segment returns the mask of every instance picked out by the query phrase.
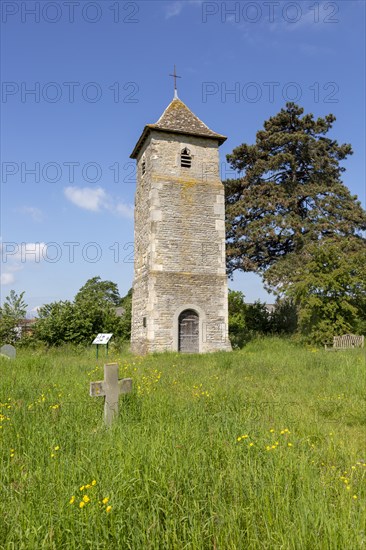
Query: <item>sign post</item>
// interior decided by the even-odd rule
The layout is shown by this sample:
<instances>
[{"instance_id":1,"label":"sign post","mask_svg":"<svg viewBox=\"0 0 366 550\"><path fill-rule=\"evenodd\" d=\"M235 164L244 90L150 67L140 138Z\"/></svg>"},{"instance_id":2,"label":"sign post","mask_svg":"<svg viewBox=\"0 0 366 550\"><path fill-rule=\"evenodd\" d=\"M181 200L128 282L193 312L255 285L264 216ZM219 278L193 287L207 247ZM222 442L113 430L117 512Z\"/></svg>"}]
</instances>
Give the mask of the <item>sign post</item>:
<instances>
[{"instance_id":1,"label":"sign post","mask_svg":"<svg viewBox=\"0 0 366 550\"><path fill-rule=\"evenodd\" d=\"M99 345L106 345L106 358L108 355L108 345L110 340L113 335L113 333L99 333L95 338L91 344L96 345L96 357L98 360Z\"/></svg>"}]
</instances>

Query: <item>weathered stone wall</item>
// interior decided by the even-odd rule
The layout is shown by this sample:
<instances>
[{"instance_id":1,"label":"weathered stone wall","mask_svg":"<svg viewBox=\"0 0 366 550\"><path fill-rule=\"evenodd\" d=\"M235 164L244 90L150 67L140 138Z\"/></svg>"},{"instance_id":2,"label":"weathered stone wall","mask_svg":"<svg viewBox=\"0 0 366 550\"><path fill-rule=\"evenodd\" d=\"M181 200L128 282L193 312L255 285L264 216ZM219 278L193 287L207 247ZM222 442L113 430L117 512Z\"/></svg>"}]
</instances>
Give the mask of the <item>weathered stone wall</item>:
<instances>
[{"instance_id":1,"label":"weathered stone wall","mask_svg":"<svg viewBox=\"0 0 366 550\"><path fill-rule=\"evenodd\" d=\"M190 274L186 273L156 272L151 274L155 293L156 303L154 308L151 312L153 331L149 348L153 351L162 351L166 349L176 350L178 343L178 316L185 309L194 309L200 313L200 352L216 351L222 349L228 349L227 334L227 322L225 304L227 303L226 276Z\"/></svg>"},{"instance_id":2,"label":"weathered stone wall","mask_svg":"<svg viewBox=\"0 0 366 550\"><path fill-rule=\"evenodd\" d=\"M147 142L139 158L137 165L137 185L135 197L134 222L134 274L132 308L131 335L131 348L134 353L143 354L148 353L147 338L147 327L144 328L143 319L147 317L148 286L149 268L151 263L150 252L150 228L151 224L150 219L150 190L151 186L150 175L150 164L146 158L146 173L142 177L142 158L146 149L148 149L149 142Z\"/></svg>"},{"instance_id":3,"label":"weathered stone wall","mask_svg":"<svg viewBox=\"0 0 366 550\"><path fill-rule=\"evenodd\" d=\"M132 321L132 350L137 353L177 349L178 315L188 305L200 313L200 352L230 349L227 332L228 319L227 310L227 281L225 267L224 189L219 177L218 143L214 140L153 131L138 158L138 181L135 205L135 270ZM180 163L181 149L189 148L192 158L192 168L181 168ZM146 171L142 176L142 163L144 159ZM146 317L146 327L142 326Z\"/></svg>"}]
</instances>

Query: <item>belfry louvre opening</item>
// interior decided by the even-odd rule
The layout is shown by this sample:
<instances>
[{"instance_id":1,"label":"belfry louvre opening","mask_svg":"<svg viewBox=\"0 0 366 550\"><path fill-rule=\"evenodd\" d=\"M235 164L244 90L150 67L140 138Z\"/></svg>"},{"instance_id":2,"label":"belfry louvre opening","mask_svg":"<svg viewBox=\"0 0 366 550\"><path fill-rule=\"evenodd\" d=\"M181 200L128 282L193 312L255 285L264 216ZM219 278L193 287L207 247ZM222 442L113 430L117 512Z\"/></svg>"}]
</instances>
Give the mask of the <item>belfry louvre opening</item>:
<instances>
[{"instance_id":1,"label":"belfry louvre opening","mask_svg":"<svg viewBox=\"0 0 366 550\"><path fill-rule=\"evenodd\" d=\"M191 158L190 152L188 148L184 148L181 152L181 167L190 168L191 168L192 160L192 156Z\"/></svg>"}]
</instances>

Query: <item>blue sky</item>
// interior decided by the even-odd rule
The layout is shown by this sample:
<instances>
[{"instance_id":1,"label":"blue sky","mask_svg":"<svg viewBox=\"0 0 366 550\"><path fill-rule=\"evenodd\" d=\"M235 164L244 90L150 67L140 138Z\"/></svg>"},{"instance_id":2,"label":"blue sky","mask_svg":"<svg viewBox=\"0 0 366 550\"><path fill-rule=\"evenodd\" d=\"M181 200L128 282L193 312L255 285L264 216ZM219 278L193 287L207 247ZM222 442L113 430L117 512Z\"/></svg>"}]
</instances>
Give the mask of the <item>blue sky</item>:
<instances>
[{"instance_id":1,"label":"blue sky","mask_svg":"<svg viewBox=\"0 0 366 550\"><path fill-rule=\"evenodd\" d=\"M233 176L225 162L226 154L243 142L252 143L264 120L277 113L287 100L294 100L317 117L333 112L338 117L331 135L340 142L351 142L355 153L345 163L344 183L365 203L365 78L365 5L364 1L313 2L223 2L191 0L177 1L29 1L2 1L2 91L1 180L2 299L13 289L24 292L30 310L44 303L61 299L71 299L88 278L97 275L117 283L122 296L130 288L133 276L133 237L134 165L129 156L145 124L155 122L172 99L174 86L169 75L176 63L179 76L179 97L212 129L229 137L221 149L222 179ZM248 302L258 299L273 301L273 297L267 297L258 278L250 274L237 274L228 286L244 292Z\"/></svg>"}]
</instances>

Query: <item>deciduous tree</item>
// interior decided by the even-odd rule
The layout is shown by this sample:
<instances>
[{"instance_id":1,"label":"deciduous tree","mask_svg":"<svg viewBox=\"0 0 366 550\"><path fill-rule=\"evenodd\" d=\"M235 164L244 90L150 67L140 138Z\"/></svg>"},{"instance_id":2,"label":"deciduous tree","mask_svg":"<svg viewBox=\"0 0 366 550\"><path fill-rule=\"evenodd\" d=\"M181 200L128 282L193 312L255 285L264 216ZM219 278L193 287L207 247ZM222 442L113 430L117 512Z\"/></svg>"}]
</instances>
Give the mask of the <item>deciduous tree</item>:
<instances>
[{"instance_id":1,"label":"deciduous tree","mask_svg":"<svg viewBox=\"0 0 366 550\"><path fill-rule=\"evenodd\" d=\"M36 337L50 345L59 345L63 343L84 344L89 344L98 332L112 332L115 337L119 336L126 339L128 335L128 319L116 316L116 306L122 304L117 285L110 281L104 281L99 277L94 277L86 282L76 295L74 301L61 301L48 304L40 308L38 314L39 318L36 325Z\"/></svg>"},{"instance_id":2,"label":"deciduous tree","mask_svg":"<svg viewBox=\"0 0 366 550\"><path fill-rule=\"evenodd\" d=\"M342 239L338 238L331 240L324 240L318 243L309 243L303 250L301 255L291 255L286 258L274 269L270 268L267 272L267 280L270 288L280 295L285 295L292 299L298 307L299 315L299 328L302 334L310 341L321 344L331 341L334 335L358 331L365 325L366 303L366 247L363 241L353 239L347 243Z\"/></svg>"},{"instance_id":3,"label":"deciduous tree","mask_svg":"<svg viewBox=\"0 0 366 550\"><path fill-rule=\"evenodd\" d=\"M24 291L17 295L15 291L11 290L9 295L5 299L2 307L0 307L0 341L3 343L13 343L20 338L20 331L19 329L21 321L25 318L27 306L23 298L25 293Z\"/></svg>"}]
</instances>

